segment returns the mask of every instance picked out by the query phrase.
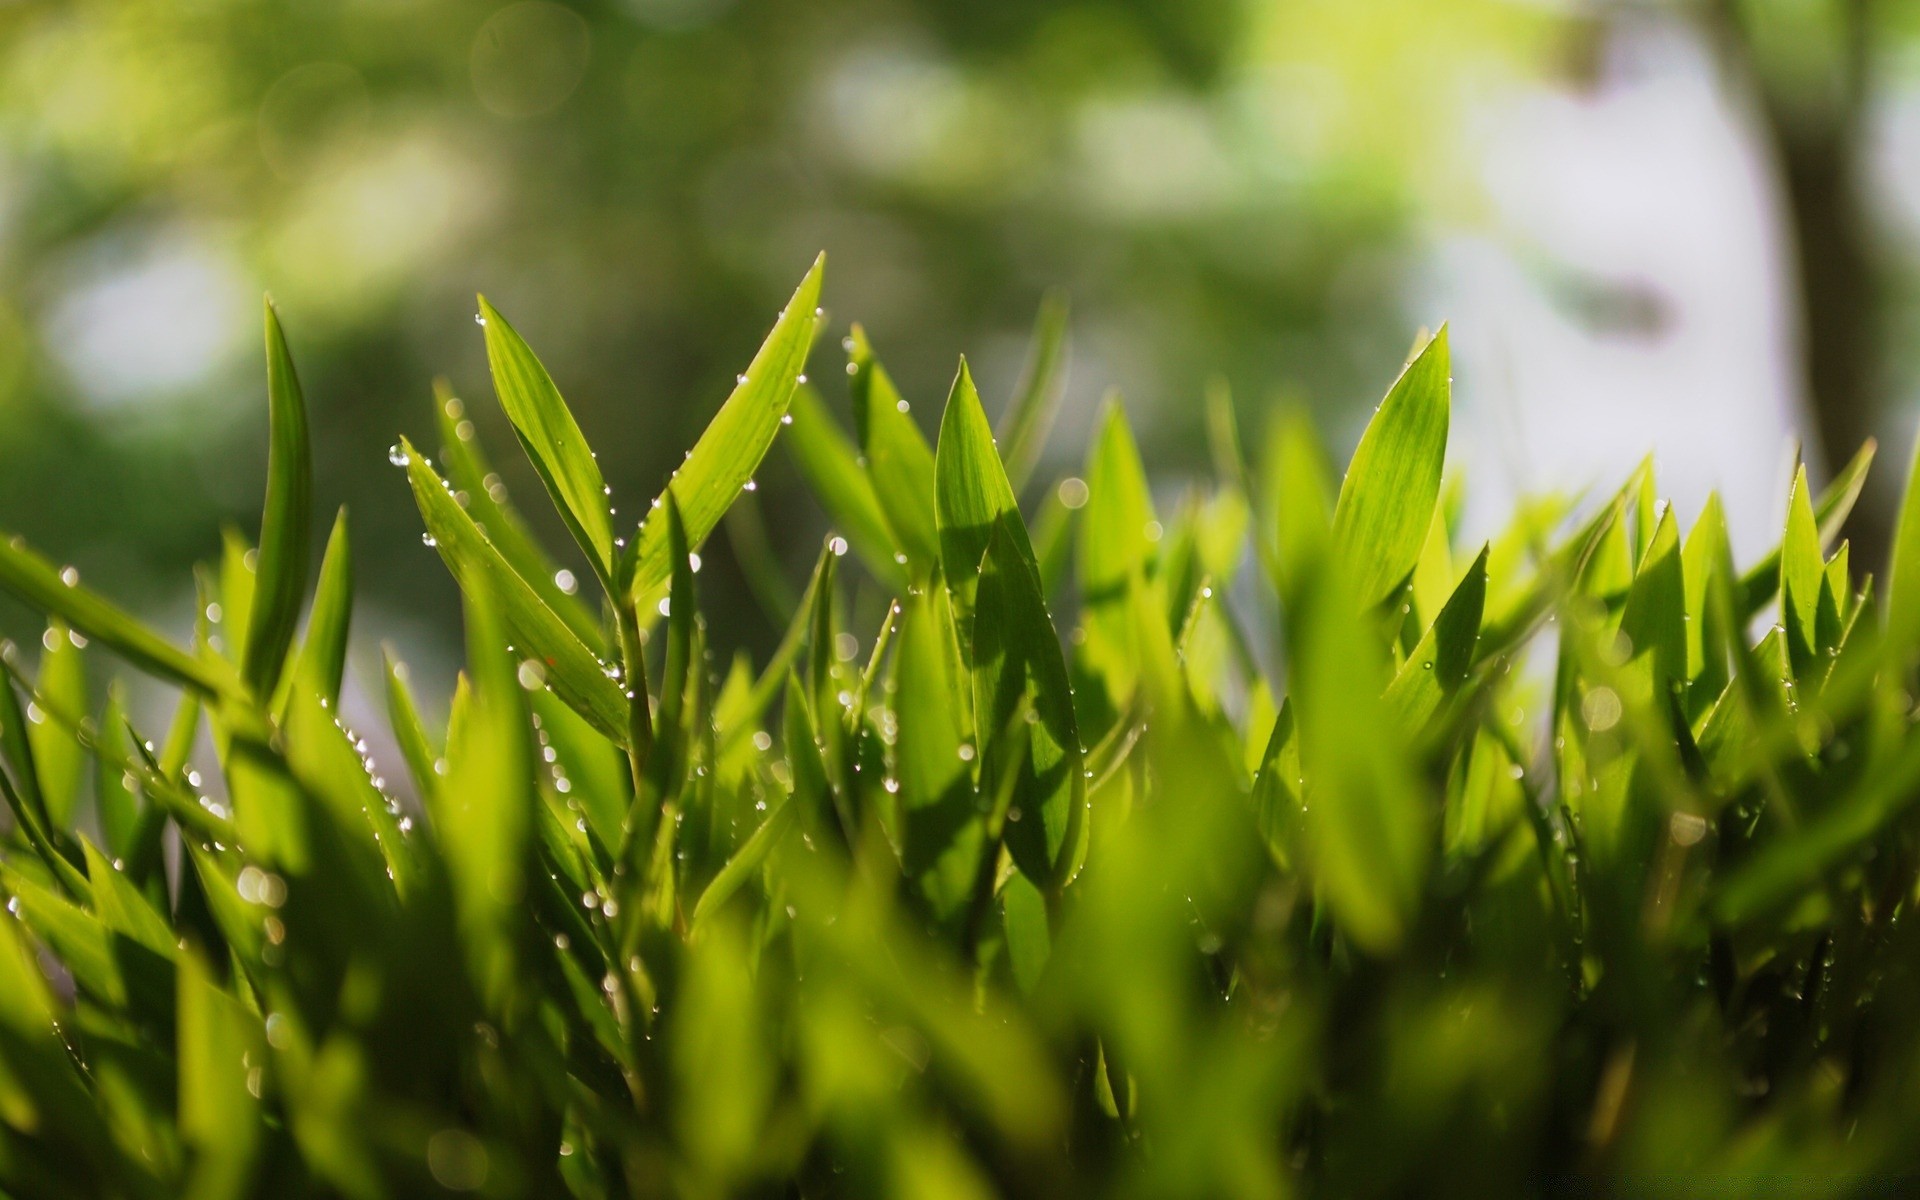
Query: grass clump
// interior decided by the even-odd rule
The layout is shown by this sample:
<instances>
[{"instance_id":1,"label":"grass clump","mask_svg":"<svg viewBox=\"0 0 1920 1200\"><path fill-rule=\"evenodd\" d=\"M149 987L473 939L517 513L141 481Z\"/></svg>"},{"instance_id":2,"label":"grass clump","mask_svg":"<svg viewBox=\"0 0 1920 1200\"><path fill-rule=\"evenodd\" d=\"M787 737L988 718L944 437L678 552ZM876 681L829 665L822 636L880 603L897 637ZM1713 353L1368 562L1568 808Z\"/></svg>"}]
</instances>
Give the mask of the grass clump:
<instances>
[{"instance_id":1,"label":"grass clump","mask_svg":"<svg viewBox=\"0 0 1920 1200\"><path fill-rule=\"evenodd\" d=\"M639 528L616 524L596 460L539 360L490 305L481 309L497 398L592 574L577 587L524 529L451 396L440 396L441 456L395 445L427 533L464 593L467 654L445 730L421 720L404 666L388 657L384 687L400 761L374 766L337 716L352 606L351 540L342 517L310 581L312 498L304 399L277 320L267 313L272 455L261 534L204 571L192 644L171 642L17 541L0 541L0 585L50 616L41 652L9 651L0 698L0 782L12 814L0 874L0 1192L23 1196L481 1196L1490 1195L1700 1179L1849 1192L1917 1169L1910 1128L1920 1064L1920 947L1915 930L1920 742L1910 689L1920 636L1920 523L1911 494L1883 604L1830 544L1860 488L1871 449L1819 497L1797 475L1779 547L1742 572L1715 501L1684 531L1646 464L1610 496L1532 501L1487 545L1457 545L1442 484L1451 386L1445 330L1413 355L1337 484L1310 424L1283 418L1250 463L1224 398L1213 400L1214 477L1165 511L1155 503L1121 407L1107 408L1079 477L1030 487L1059 387L1064 314L1044 312L1030 372L995 433L963 364L931 444L857 328L847 342L855 430L840 429L802 375L820 329L818 264ZM835 524L771 661L715 663L699 611L696 554L780 440ZM106 657L179 687L176 717L151 740L95 676ZM197 774L192 747L210 733L218 779Z\"/></svg>"}]
</instances>

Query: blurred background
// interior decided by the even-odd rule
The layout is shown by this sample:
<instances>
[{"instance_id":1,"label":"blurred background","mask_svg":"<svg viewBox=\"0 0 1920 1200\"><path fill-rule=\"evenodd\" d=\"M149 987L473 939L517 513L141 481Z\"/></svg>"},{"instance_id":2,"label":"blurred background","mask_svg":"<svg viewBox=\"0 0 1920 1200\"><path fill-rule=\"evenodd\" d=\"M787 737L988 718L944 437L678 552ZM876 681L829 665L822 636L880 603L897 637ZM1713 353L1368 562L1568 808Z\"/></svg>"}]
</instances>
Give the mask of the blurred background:
<instances>
[{"instance_id":1,"label":"blurred background","mask_svg":"<svg viewBox=\"0 0 1920 1200\"><path fill-rule=\"evenodd\" d=\"M259 295L272 292L289 330L316 428L319 519L351 506L364 612L358 630L432 658L455 596L385 450L401 431L434 445L430 381L445 374L469 405L511 489L557 551L567 544L491 398L473 295L484 290L541 354L595 445L623 512L636 517L727 392L816 250L827 249L830 330L812 364L832 403L845 404L836 344L856 319L929 424L964 351L993 409L1012 391L1040 295L1063 287L1072 300L1072 378L1044 475L1071 471L1100 395L1121 387L1160 488L1205 467L1202 392L1216 376L1231 384L1250 443L1279 401L1310 404L1343 455L1421 327L1451 320L1458 374L1453 462L1471 477L1466 521L1486 527L1515 492L1611 482L1651 449L1687 519L1713 486L1727 495L1738 553L1758 555L1776 523L1795 438L1822 475L1871 434L1883 439L1882 469L1858 521L1855 563L1873 560L1911 441L1920 362L1920 4L1882 0L541 0L0 0L0 521L133 605L185 629L187 564L216 556L223 521L255 533L266 449ZM759 490L776 548L799 576L824 526L777 446ZM703 578L720 650L775 638L728 553L708 551ZM4 608L0 632L28 631L25 614Z\"/></svg>"}]
</instances>

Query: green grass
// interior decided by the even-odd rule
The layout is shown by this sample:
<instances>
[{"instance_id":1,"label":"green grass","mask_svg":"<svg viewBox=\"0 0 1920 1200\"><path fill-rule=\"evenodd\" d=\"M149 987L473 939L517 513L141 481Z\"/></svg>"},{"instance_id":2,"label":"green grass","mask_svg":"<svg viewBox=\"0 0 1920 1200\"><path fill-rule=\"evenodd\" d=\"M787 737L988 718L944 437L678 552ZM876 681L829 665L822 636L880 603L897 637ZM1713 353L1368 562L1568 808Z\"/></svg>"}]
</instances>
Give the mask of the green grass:
<instances>
[{"instance_id":1,"label":"green grass","mask_svg":"<svg viewBox=\"0 0 1920 1200\"><path fill-rule=\"evenodd\" d=\"M1443 481L1451 387L1445 330L1419 347L1338 481L1305 417L1283 415L1249 461L1224 394L1210 399L1215 471L1169 509L1156 504L1121 406L1107 408L1078 477L1030 479L1060 395L1065 310L1043 311L1029 373L995 429L963 363L931 444L857 326L847 341L854 431L804 382L820 333L818 263L642 525L617 523L596 460L535 353L482 301L497 398L592 574L575 593L508 503L455 398L438 396L442 454L395 445L428 535L465 595L467 658L445 730L422 722L406 668L389 656L384 687L399 761L372 764L338 714L355 583L344 515L313 568L306 404L277 319L267 312L271 457L258 551L236 538L202 574L192 645L174 644L18 541L0 540L0 585L50 617L40 653L8 647L0 705L0 781L12 814L0 869L0 1193L21 1196L621 1196L1520 1195L1552 1190L1882 1191L1920 1173L1911 1115L1920 1099L1919 744L1911 687L1920 637L1920 493L1910 492L1886 585L1854 579L1835 536L1860 488L1871 449L1818 498L1796 476L1778 549L1742 573L1715 501L1684 531L1646 464L1613 495L1533 500L1486 546L1456 542ZM778 441L791 453L836 527L769 663L713 661L693 559ZM108 661L180 689L168 729L134 730ZM784 588L739 513L744 565L776 603ZM210 733L218 780L196 774L192 748Z\"/></svg>"}]
</instances>

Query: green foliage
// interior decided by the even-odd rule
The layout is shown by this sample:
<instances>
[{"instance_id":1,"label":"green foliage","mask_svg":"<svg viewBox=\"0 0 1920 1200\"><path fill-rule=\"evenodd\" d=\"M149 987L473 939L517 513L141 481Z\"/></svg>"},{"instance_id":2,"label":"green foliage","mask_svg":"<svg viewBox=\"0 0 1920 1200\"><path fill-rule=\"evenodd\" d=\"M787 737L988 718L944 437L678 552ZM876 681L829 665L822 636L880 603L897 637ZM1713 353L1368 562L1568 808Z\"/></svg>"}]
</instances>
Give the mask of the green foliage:
<instances>
[{"instance_id":1,"label":"green foliage","mask_svg":"<svg viewBox=\"0 0 1920 1200\"><path fill-rule=\"evenodd\" d=\"M38 656L7 646L0 692L0 892L0 1192L24 1196L1282 1195L1531 1194L1545 1182L1623 1192L1697 1177L1740 1192L1815 1177L1847 1192L1920 1171L1908 1129L1920 1064L1920 978L1910 912L1920 878L1920 734L1914 713L1916 504L1910 489L1886 609L1831 542L1866 460L1816 500L1797 474L1778 550L1740 574L1717 500L1685 531L1647 464L1602 504L1533 503L1479 549L1458 545L1441 500L1449 396L1444 333L1421 350L1372 420L1336 494L1312 425L1291 413L1249 469L1224 392L1210 400L1217 477L1156 505L1120 404L1108 406L1080 478L1049 488L1030 529L1015 480L1046 429L1064 347L1060 309L1041 319L1032 382L1010 406L1011 471L963 363L931 446L861 334L848 338L855 430L798 381L814 335L819 265L638 535L621 546L591 450L532 351L486 310L500 402L606 589L603 615L579 602L507 503L453 397L438 394L447 477L404 441L393 454L465 603L466 659L444 728L423 719L407 669L389 654L380 683L399 760L380 775L341 713L355 575L343 512L305 605L310 466L291 356L268 315L273 462L258 556L234 533L184 649L17 543L0 542L0 584L50 618ZM695 558L793 407L792 449L837 524L785 639L763 670L710 660ZM130 723L121 685L97 688L108 655L183 691L158 749ZM1754 638L1748 617L1775 602L1780 622Z\"/></svg>"}]
</instances>

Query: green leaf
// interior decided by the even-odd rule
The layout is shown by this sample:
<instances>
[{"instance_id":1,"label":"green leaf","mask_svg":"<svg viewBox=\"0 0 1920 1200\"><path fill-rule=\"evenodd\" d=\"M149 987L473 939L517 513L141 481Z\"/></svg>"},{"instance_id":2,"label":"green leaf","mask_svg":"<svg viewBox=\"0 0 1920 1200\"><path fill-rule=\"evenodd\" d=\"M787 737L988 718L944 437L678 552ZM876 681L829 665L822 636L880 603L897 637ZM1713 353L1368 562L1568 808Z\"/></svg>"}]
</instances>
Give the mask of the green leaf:
<instances>
[{"instance_id":1,"label":"green leaf","mask_svg":"<svg viewBox=\"0 0 1920 1200\"><path fill-rule=\"evenodd\" d=\"M407 666L396 657L391 647L383 647L389 726L406 765L416 793L424 800L438 787L439 775L435 765L440 756L430 740L412 694Z\"/></svg>"},{"instance_id":2,"label":"green leaf","mask_svg":"<svg viewBox=\"0 0 1920 1200\"><path fill-rule=\"evenodd\" d=\"M1344 932L1360 947L1382 955L1401 946L1419 905L1427 870L1432 812L1419 790L1383 698L1386 668L1379 646L1351 601L1343 573L1311 555L1297 563L1285 623L1306 796L1303 807L1303 848L1312 875ZM1309 552L1312 534L1292 539Z\"/></svg>"},{"instance_id":3,"label":"green leaf","mask_svg":"<svg viewBox=\"0 0 1920 1200\"><path fill-rule=\"evenodd\" d=\"M52 831L72 830L87 755L79 737L50 719L28 726L27 732L33 744L34 763L39 776L39 789ZM35 689L46 705L79 718L90 712L84 655L65 625L55 620L43 637L44 652Z\"/></svg>"},{"instance_id":4,"label":"green leaf","mask_svg":"<svg viewBox=\"0 0 1920 1200\"><path fill-rule=\"evenodd\" d=\"M1081 654L1104 683L1109 703L1119 709L1129 700L1137 677L1136 657L1131 642L1127 598L1132 580L1149 578L1155 558L1159 530L1144 467L1118 398L1110 396L1086 464L1087 502L1082 510L1078 554L1078 571L1085 641Z\"/></svg>"},{"instance_id":5,"label":"green leaf","mask_svg":"<svg viewBox=\"0 0 1920 1200\"><path fill-rule=\"evenodd\" d=\"M956 601L956 621L963 630L971 628L974 595L982 559L994 532L1007 514L1013 514L1012 534L1032 559L1024 528L1019 521L1017 503L994 444L992 433L964 358L951 389L943 419L936 452L935 493L942 568Z\"/></svg>"},{"instance_id":6,"label":"green leaf","mask_svg":"<svg viewBox=\"0 0 1920 1200\"><path fill-rule=\"evenodd\" d=\"M1682 551L1682 574L1685 586L1685 613L1687 625L1687 675L1691 681L1690 716L1697 718L1731 678L1721 636L1717 630L1717 612L1709 602L1710 580L1730 554L1724 510L1717 492L1710 495L1687 538Z\"/></svg>"},{"instance_id":7,"label":"green leaf","mask_svg":"<svg viewBox=\"0 0 1920 1200\"><path fill-rule=\"evenodd\" d=\"M981 779L992 780L1009 771L1017 773L1013 804L1007 815L1006 841L1018 867L1041 888L1056 891L1067 886L1087 852L1086 780L1066 664L1042 595L1038 574L1015 512L1006 512L997 520L982 564L973 619L972 670L975 720L985 742L980 751ZM1036 716L1025 737L1008 747L1001 732L1027 703ZM1019 758L1008 762L1009 749Z\"/></svg>"},{"instance_id":8,"label":"green leaf","mask_svg":"<svg viewBox=\"0 0 1920 1200\"><path fill-rule=\"evenodd\" d=\"M628 701L618 683L608 675L604 664L540 598L485 537L427 461L403 438L401 444L412 490L430 537L463 589L483 589L499 613L509 635L522 652L542 664L547 685L607 737L625 747Z\"/></svg>"},{"instance_id":9,"label":"green leaf","mask_svg":"<svg viewBox=\"0 0 1920 1200\"><path fill-rule=\"evenodd\" d=\"M516 666L505 651L506 626L484 586L463 588L466 599L468 663L473 692L465 719L449 736L447 784L433 793L435 807L430 810L434 833L444 851L468 964L483 995L496 1005L511 987L515 915L525 891L527 859L535 801L533 741Z\"/></svg>"},{"instance_id":10,"label":"green leaf","mask_svg":"<svg viewBox=\"0 0 1920 1200\"><path fill-rule=\"evenodd\" d=\"M605 482L591 449L546 369L509 322L482 295L479 300L489 365L497 398L567 527L603 581L613 587L615 551Z\"/></svg>"},{"instance_id":11,"label":"green leaf","mask_svg":"<svg viewBox=\"0 0 1920 1200\"><path fill-rule=\"evenodd\" d=\"M1016 491L1024 487L1043 451L1064 394L1068 360L1067 340L1069 309L1064 292L1050 291L1044 296L1035 323L1028 359L1013 397L1000 422L996 437L1004 448L1002 456L1010 483Z\"/></svg>"},{"instance_id":12,"label":"green leaf","mask_svg":"<svg viewBox=\"0 0 1920 1200\"><path fill-rule=\"evenodd\" d=\"M1447 332L1444 325L1404 370L1369 423L1349 465L1335 510L1333 535L1338 552L1352 574L1358 602L1367 607L1380 603L1405 582L1417 562L1439 494L1448 433L1451 383Z\"/></svg>"},{"instance_id":13,"label":"green leaf","mask_svg":"<svg viewBox=\"0 0 1920 1200\"><path fill-rule=\"evenodd\" d=\"M1675 519L1669 506L1660 514L1644 550L1622 614L1621 631L1630 641L1634 656L1651 655L1652 683L1657 691L1654 700L1673 682L1685 682L1688 656L1686 620L1686 598L1682 556Z\"/></svg>"},{"instance_id":14,"label":"green leaf","mask_svg":"<svg viewBox=\"0 0 1920 1200\"><path fill-rule=\"evenodd\" d=\"M901 553L859 455L852 442L838 429L819 396L809 387L796 387L790 404L792 423L787 435L787 445L814 494L826 510L833 526L846 534L848 541L881 584L897 592L905 591L906 573L895 557Z\"/></svg>"},{"instance_id":15,"label":"green leaf","mask_svg":"<svg viewBox=\"0 0 1920 1200\"><path fill-rule=\"evenodd\" d=\"M256 1097L267 1052L262 1019L216 985L197 953L179 955L177 1060L179 1069L178 1120L182 1141L193 1151L183 1194L199 1197L241 1197L250 1193L253 1164L265 1134Z\"/></svg>"},{"instance_id":16,"label":"green leaf","mask_svg":"<svg viewBox=\"0 0 1920 1200\"><path fill-rule=\"evenodd\" d=\"M915 889L936 921L951 922L961 915L975 890L984 843L984 827L975 808L964 705L955 702L963 682L955 677L958 648L948 595L939 589L911 594L904 602L897 650L893 659L895 711L898 729L893 748L893 777L899 787L902 867L909 885Z\"/></svg>"},{"instance_id":17,"label":"green leaf","mask_svg":"<svg viewBox=\"0 0 1920 1200\"><path fill-rule=\"evenodd\" d=\"M701 436L669 485L679 502L690 543L697 550L752 478L778 431L810 351L818 322L818 305L825 257L822 253L809 270L739 383ZM645 599L668 580L673 566L658 497L628 552L632 560L629 589L636 599Z\"/></svg>"},{"instance_id":18,"label":"green leaf","mask_svg":"<svg viewBox=\"0 0 1920 1200\"><path fill-rule=\"evenodd\" d=\"M541 598L597 656L606 654L606 635L597 614L577 595L578 583L569 572L563 573L530 534L480 445L473 421L467 417L465 404L440 380L435 383L435 413L441 436L442 466L458 500L502 556Z\"/></svg>"},{"instance_id":19,"label":"green leaf","mask_svg":"<svg viewBox=\"0 0 1920 1200\"><path fill-rule=\"evenodd\" d=\"M1877 444L1869 438L1812 504L1822 547L1831 544L1844 525L1864 487L1868 471L1875 456ZM1782 546L1776 545L1768 554L1740 577L1738 616L1743 620L1751 619L1777 595L1780 583Z\"/></svg>"},{"instance_id":20,"label":"green leaf","mask_svg":"<svg viewBox=\"0 0 1920 1200\"><path fill-rule=\"evenodd\" d=\"M798 804L789 799L778 803L740 849L715 876L702 893L692 915L692 923L697 929L741 889L763 865L774 848L793 825Z\"/></svg>"},{"instance_id":21,"label":"green leaf","mask_svg":"<svg viewBox=\"0 0 1920 1200\"><path fill-rule=\"evenodd\" d=\"M1920 638L1920 439L1916 439L1914 458L1910 465L1889 559L1890 563L1887 585L1888 637L1893 644L1909 655Z\"/></svg>"},{"instance_id":22,"label":"green leaf","mask_svg":"<svg viewBox=\"0 0 1920 1200\"><path fill-rule=\"evenodd\" d=\"M1467 680L1473 661L1485 604L1489 547L1485 547L1456 586L1430 626L1395 675L1385 694L1386 705L1404 731L1413 736L1421 732L1445 703Z\"/></svg>"},{"instance_id":23,"label":"green leaf","mask_svg":"<svg viewBox=\"0 0 1920 1200\"><path fill-rule=\"evenodd\" d=\"M337 705L343 682L353 601L354 573L345 507L341 508L326 547L307 628L294 673L295 686L308 688L332 705Z\"/></svg>"},{"instance_id":24,"label":"green leaf","mask_svg":"<svg viewBox=\"0 0 1920 1200\"><path fill-rule=\"evenodd\" d=\"M270 432L267 486L260 533L258 567L242 662L245 683L263 700L273 694L290 648L306 588L311 516L312 469L306 411L301 390L276 312L269 301L265 306Z\"/></svg>"},{"instance_id":25,"label":"green leaf","mask_svg":"<svg viewBox=\"0 0 1920 1200\"><path fill-rule=\"evenodd\" d=\"M19 540L0 538L0 585L34 609L58 617L90 639L108 646L134 665L154 675L214 697L237 690L238 679L217 664L186 654L96 593L80 585L77 573L71 568L57 569Z\"/></svg>"},{"instance_id":26,"label":"green leaf","mask_svg":"<svg viewBox=\"0 0 1920 1200\"><path fill-rule=\"evenodd\" d=\"M908 559L909 570L918 578L927 579L939 565L939 542L933 483L936 471L934 453L888 374L875 358L862 329L855 325L849 338L853 377L851 382L856 428L866 460L866 467L882 518L892 531L895 543Z\"/></svg>"},{"instance_id":27,"label":"green leaf","mask_svg":"<svg viewBox=\"0 0 1920 1200\"><path fill-rule=\"evenodd\" d=\"M1789 496L1787 522L1780 558L1780 593L1782 597L1782 624L1785 628L1788 653L1796 679L1807 682L1814 670L1818 644L1817 627L1819 602L1823 584L1825 566L1817 524L1809 496L1804 466L1797 469Z\"/></svg>"}]
</instances>

